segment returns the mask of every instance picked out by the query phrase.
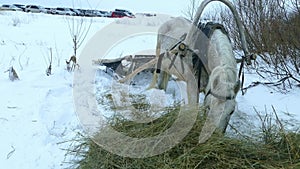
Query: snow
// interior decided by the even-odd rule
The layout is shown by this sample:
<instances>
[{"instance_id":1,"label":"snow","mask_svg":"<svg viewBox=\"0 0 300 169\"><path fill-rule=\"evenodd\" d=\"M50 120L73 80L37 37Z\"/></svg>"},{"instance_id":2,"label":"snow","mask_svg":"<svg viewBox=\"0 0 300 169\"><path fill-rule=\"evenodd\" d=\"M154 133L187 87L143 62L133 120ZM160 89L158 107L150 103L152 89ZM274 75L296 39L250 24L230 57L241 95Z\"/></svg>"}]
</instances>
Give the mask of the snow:
<instances>
[{"instance_id":1,"label":"snow","mask_svg":"<svg viewBox=\"0 0 300 169\"><path fill-rule=\"evenodd\" d=\"M21 80L12 82L8 78L8 73L0 75L0 82L1 86L0 91L2 95L0 99L0 137L2 138L0 146L0 160L1 168L63 168L64 152L61 148L67 148L67 144L57 144L74 138L76 130L81 130L80 126L74 110L72 88L72 74L66 71L64 65L64 60L71 56L72 50L72 45L66 21L66 18L41 14L28 14L20 12L12 13L1 12L0 17L1 26L0 29L1 52L0 67L0 72L4 72L9 66L14 66ZM44 75L49 63L50 54L49 49L51 47L53 51L53 75L49 76ZM94 20L94 24L100 23L104 26L105 22L111 22L102 19L98 21ZM15 27L12 22L16 17L19 21ZM99 29L99 25L95 25L91 30L91 32Z\"/></svg>"},{"instance_id":2,"label":"snow","mask_svg":"<svg viewBox=\"0 0 300 169\"><path fill-rule=\"evenodd\" d=\"M35 168L63 168L69 165L64 163L66 151L62 150L68 148L69 143L63 143L63 142L74 139L77 131L83 131L75 111L73 97L73 74L65 71L65 60L71 56L73 51L71 38L68 26L68 21L72 18L61 16L55 16L43 14L35 14L19 12L0 12L0 48L1 52L0 57L0 72L4 72L12 65L21 79L13 82L9 81L8 73L3 73L0 77L0 82L1 86L0 91L2 95L0 99L0 137L2 138L0 146L0 162L1 168L26 168L30 169ZM92 22L92 26L83 45L98 31L115 20L108 18L93 18ZM155 35L149 35L143 38L138 36L136 39L122 42L131 43L143 42L142 49L154 48L155 39ZM155 20L152 18L146 23L142 23L145 19L137 17L136 20L139 24L151 27L156 30L158 25L162 23L168 18L164 15ZM120 55L129 53L135 48L126 48L130 51L124 51L119 48L112 51L111 57L120 57ZM50 52L51 47L53 55L52 75L46 76L45 71L49 64ZM117 22L119 24L126 24L136 26L129 20L124 19ZM87 19L84 21L88 22L91 20ZM80 54L83 47L79 51Z\"/></svg>"},{"instance_id":3,"label":"snow","mask_svg":"<svg viewBox=\"0 0 300 169\"><path fill-rule=\"evenodd\" d=\"M0 12L0 72L6 71L10 66L14 66L21 80L12 82L8 79L8 73L1 73L0 78L0 111L0 136L1 140L0 149L0 168L9 169L31 169L36 168L43 169L67 167L64 149L68 148L69 143L63 143L74 138L77 131L82 132L82 127L76 113L73 97L73 73L65 71L65 60L71 56L73 51L71 38L67 24L68 17L42 14L34 14L18 12ZM275 92L263 86L258 86L247 91L246 95L239 94L237 98L238 106L238 111L233 117L233 122L240 115L255 116L254 108L262 112L271 111L273 105L281 118L288 118L284 113L295 114L294 119L300 120L298 112L300 97L300 89L296 88L291 93L283 94ZM136 81L137 85L129 91L142 94L149 96L148 101L153 107L170 105L181 99L177 84L173 81L167 95L158 90L145 91L142 84L149 83L151 79L149 76L144 78L144 82ZM121 41L107 53L106 58L117 57L139 51L154 48L155 44L155 36L149 34L142 36L137 36ZM138 26L151 27L156 30L168 17L160 15L145 22L145 18L138 17L134 20L126 19L117 20L117 24L130 25L139 28ZM100 70L96 83L97 93L98 98L109 91L112 82L112 78ZM101 29L113 22L116 19L102 18L94 18L92 25L83 46ZM49 64L50 48L53 52L53 70L52 75L46 76L45 71ZM257 79L256 75L246 74L246 85ZM109 108L102 106L100 109L110 115ZM103 99L103 105L110 101ZM118 36L117 32L109 36ZM83 49L83 47L79 49L79 54ZM158 103L157 98L163 100ZM131 44L138 44L137 47Z\"/></svg>"}]
</instances>

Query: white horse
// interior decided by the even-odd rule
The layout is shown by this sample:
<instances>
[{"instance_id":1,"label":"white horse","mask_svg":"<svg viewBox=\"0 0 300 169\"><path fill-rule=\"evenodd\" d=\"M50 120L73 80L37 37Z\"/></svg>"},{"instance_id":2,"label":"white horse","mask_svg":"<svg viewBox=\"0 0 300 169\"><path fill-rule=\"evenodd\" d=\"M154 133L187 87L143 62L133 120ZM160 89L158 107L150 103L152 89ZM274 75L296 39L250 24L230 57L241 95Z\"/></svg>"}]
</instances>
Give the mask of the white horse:
<instances>
[{"instance_id":1,"label":"white horse","mask_svg":"<svg viewBox=\"0 0 300 169\"><path fill-rule=\"evenodd\" d=\"M222 26L216 24L215 28L206 32L208 37L199 29L199 24L200 17L206 5L215 0L204 0L200 6L196 14L194 22L192 23L183 18L175 18L167 22L159 28L157 41L156 56L165 58L167 59L158 59L158 69L165 70L160 73L157 87L161 89L166 89L169 78L168 74L172 74L187 82L188 104L197 104L199 101L199 92L204 90L205 96L204 104L207 108L206 114L207 118L206 123L202 129L199 142L205 142L217 128L220 132L225 132L231 115L234 112L236 103L235 100L236 95L239 89L239 82L237 74L237 67L236 60L234 56L232 46L228 37ZM248 55L248 51L243 27L236 11L231 3L226 0L218 0L228 6L234 14L238 26L245 55ZM170 66L170 59L165 56L176 53L178 62L184 62L187 67L185 69L192 70L193 74L199 74L194 77L189 77L190 73L181 68L178 63L173 65L177 66L176 70L168 70L167 67ZM201 66L196 66L193 62L193 58L199 61ZM156 81L157 75L155 73L151 86L152 88ZM195 89L195 85L193 81L197 80L197 88ZM186 35L188 36L183 40L179 38ZM166 53L161 57L161 52ZM178 58L178 55L182 55L183 57ZM177 47L171 46L175 44ZM184 63L180 65L183 67Z\"/></svg>"},{"instance_id":2,"label":"white horse","mask_svg":"<svg viewBox=\"0 0 300 169\"><path fill-rule=\"evenodd\" d=\"M146 66L132 73L135 74L153 63L157 63L157 71L155 73L150 87L154 87L157 82L157 88L166 89L170 74L174 75L180 80L186 81L187 86L188 104L199 104L199 92L203 91L205 95L204 104L207 108L206 114L207 118L200 134L199 142L203 143L217 130L224 133L227 127L231 114L234 112L236 103L235 99L236 95L239 90L239 82L237 74L237 64L233 52L232 46L227 34L221 26L216 27L206 36L199 28L199 24L200 17L206 5L213 1L220 1L230 8L233 13L240 32L240 37L245 55L248 56L248 50L245 38L244 30L237 12L231 3L226 0L204 0L198 9L193 23L183 18L179 17L166 22L159 28L157 40L156 53L156 58L151 62L145 64ZM158 82L157 81L157 75L160 71ZM196 59L200 65L195 64Z\"/></svg>"},{"instance_id":3,"label":"white horse","mask_svg":"<svg viewBox=\"0 0 300 169\"><path fill-rule=\"evenodd\" d=\"M205 96L204 104L207 108L207 118L205 124L202 129L200 136L200 142L204 142L214 132L215 128L224 133L227 127L231 114L234 112L236 103L235 100L236 95L239 89L239 83L237 73L237 66L235 58L233 52L231 44L226 34L217 28L212 34L209 40L209 45L207 53L208 66L209 78L208 83L205 90Z\"/></svg>"},{"instance_id":4,"label":"white horse","mask_svg":"<svg viewBox=\"0 0 300 169\"><path fill-rule=\"evenodd\" d=\"M200 136L200 142L204 142L217 128L220 132L225 132L227 126L231 115L235 109L235 97L239 88L237 74L237 66L230 41L226 33L221 29L217 28L211 32L211 36L207 37L200 29L192 42L186 42L189 46L193 46L193 51L186 51L185 55L180 57L179 47L180 43L179 43L177 48L172 49L174 44L179 41L181 37L188 33L192 25L189 21L183 18L174 18L161 26L159 30L156 52L157 57L162 57L158 64L160 71L157 87L161 89L166 89L171 74L175 75L180 80L187 81L188 104L198 104L198 93L202 90L205 94L204 104L207 108L207 119ZM198 57L202 63L200 67L196 66L191 59L200 56ZM155 72L151 87L157 82L157 76ZM201 70L201 74L198 78L197 74ZM207 49L203 49L203 47L207 47Z\"/></svg>"}]
</instances>

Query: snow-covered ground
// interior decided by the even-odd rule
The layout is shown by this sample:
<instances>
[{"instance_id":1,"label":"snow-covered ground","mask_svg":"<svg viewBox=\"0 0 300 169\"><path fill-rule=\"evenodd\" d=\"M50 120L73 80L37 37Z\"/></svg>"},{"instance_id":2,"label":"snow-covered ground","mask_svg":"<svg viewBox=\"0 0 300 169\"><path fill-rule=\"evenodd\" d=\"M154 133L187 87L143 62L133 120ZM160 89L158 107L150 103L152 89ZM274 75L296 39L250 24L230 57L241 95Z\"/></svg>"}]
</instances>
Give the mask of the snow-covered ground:
<instances>
[{"instance_id":1,"label":"snow-covered ground","mask_svg":"<svg viewBox=\"0 0 300 169\"><path fill-rule=\"evenodd\" d=\"M65 65L65 60L71 56L73 51L71 38L67 22L68 17L26 13L18 12L0 12L0 19L0 91L1 95L0 100L0 168L7 169L32 169L36 168L43 169L56 168L63 168L68 166L65 162L64 150L69 144L64 142L74 138L76 131L81 131L82 128L75 112L73 97L73 73L66 72ZM283 112L297 115L293 118L300 120L300 116L298 111L300 100L300 89L296 89L288 94L283 94L277 93L263 86L259 86L250 90L243 97L239 94L237 99L238 105L239 115L247 115L250 117L255 115L254 108L264 113L266 109L271 111L273 105L281 118L288 118ZM116 19L102 18L94 18L91 28L83 45L99 30L114 21ZM136 22L156 29L163 21L167 20L166 16L158 16L155 18L143 18L137 17ZM8 79L8 73L4 73L10 66L14 66L21 80L12 82ZM45 71L49 63L50 51L52 47L53 55L53 71L51 76L46 76ZM156 41L149 38L136 45L146 47L155 45ZM246 74L246 85L256 80L256 76ZM118 20L117 23L122 24L128 24L132 25L133 20ZM107 85L111 82L107 82L103 79L96 85ZM116 32L115 36L119 36ZM82 48L78 51L81 52Z\"/></svg>"},{"instance_id":2,"label":"snow-covered ground","mask_svg":"<svg viewBox=\"0 0 300 169\"><path fill-rule=\"evenodd\" d=\"M1 95L0 100L0 135L1 139L0 150L0 168L26 168L30 169L35 168L63 168L67 166L64 155L66 151L62 150L68 148L70 142L62 143L74 138L77 131L81 131L81 126L75 112L73 98L73 74L66 71L65 61L73 54L72 41L69 30L68 21L72 17L56 16L41 14L35 14L19 12L1 12L0 15L0 71L2 74L0 77L0 91ZM92 25L82 48L89 39L98 31L115 20L110 18L93 18ZM155 29L168 18L164 16L156 19L152 18L145 24L143 18L136 17L139 23L149 25ZM12 82L8 77L8 73L3 73L11 66L13 66L21 80ZM53 54L52 75L46 76L45 71L49 65L50 55L50 47ZM116 22L120 24L132 24L131 21L125 19ZM144 41L146 47L152 44L156 41L151 40L150 42ZM118 56L124 52L119 51ZM88 24L90 19L85 19ZM153 35L152 39L156 39Z\"/></svg>"},{"instance_id":3,"label":"snow-covered ground","mask_svg":"<svg viewBox=\"0 0 300 169\"><path fill-rule=\"evenodd\" d=\"M65 155L61 149L66 146L57 144L60 142L74 137L75 131L80 128L74 111L72 99L72 75L64 70L64 61L70 55L72 50L69 35L64 18L44 15L43 14L37 15L21 13L6 13L4 12L0 14L0 31L1 51L0 72L2 72L0 78L1 83L0 120L1 125L0 134L1 139L0 150L1 168L60 168ZM8 73L2 73L11 66L14 66L20 78L20 81L11 82L8 78ZM50 46L53 50L53 75L49 76L45 76L45 71L49 63L50 53Z\"/></svg>"}]
</instances>

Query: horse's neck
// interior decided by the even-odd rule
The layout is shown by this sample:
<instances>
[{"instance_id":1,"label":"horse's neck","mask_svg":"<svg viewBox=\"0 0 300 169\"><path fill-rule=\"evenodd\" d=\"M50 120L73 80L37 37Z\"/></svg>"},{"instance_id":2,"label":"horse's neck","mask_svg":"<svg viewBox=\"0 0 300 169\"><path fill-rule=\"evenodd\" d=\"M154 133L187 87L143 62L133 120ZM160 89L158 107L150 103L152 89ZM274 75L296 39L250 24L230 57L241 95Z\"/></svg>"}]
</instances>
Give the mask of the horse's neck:
<instances>
[{"instance_id":1,"label":"horse's neck","mask_svg":"<svg viewBox=\"0 0 300 169\"><path fill-rule=\"evenodd\" d=\"M220 30L216 29L213 33L210 39L209 44L207 58L209 61L208 60L209 67L211 70L218 66L226 65L229 67L236 68L236 63L234 55L232 49L232 47L227 35L225 34Z\"/></svg>"}]
</instances>

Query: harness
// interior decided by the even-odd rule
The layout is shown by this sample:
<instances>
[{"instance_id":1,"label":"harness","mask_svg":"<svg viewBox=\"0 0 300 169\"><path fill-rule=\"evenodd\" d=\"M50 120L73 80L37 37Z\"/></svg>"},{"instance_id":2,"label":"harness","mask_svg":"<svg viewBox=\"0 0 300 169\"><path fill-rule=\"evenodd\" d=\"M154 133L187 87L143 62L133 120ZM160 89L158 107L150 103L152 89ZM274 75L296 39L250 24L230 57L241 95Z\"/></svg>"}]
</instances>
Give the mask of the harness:
<instances>
[{"instance_id":1,"label":"harness","mask_svg":"<svg viewBox=\"0 0 300 169\"><path fill-rule=\"evenodd\" d=\"M181 58L186 56L186 52L192 52L192 61L193 67L195 71L195 75L199 78L197 83L199 92L200 92L201 83L200 78L203 72L204 73L210 74L209 70L207 66L208 65L208 61L206 58L208 46L209 45L207 39L211 38L212 35L215 30L221 30L228 38L230 42L230 38L228 37L228 33L223 25L218 23L213 22L201 23L201 21L198 25L199 30L201 30L203 34L200 34L199 38L197 40L197 47L194 47L198 49L199 53L196 53L185 44L183 42L185 39L187 34L182 35L179 41L176 43L166 52L168 57L169 57L168 53L174 51L174 56L169 67L169 69L173 66L177 56L179 55ZM239 79L241 79L241 84L243 85L244 81L244 63L250 59L251 60L256 59L252 56L248 57L243 57L241 61L241 64L238 75ZM205 97L209 95L210 94L215 97L221 100L232 100L236 97L234 96L224 96L217 94L210 90L206 92L206 96ZM163 55L160 55L158 61L156 72L159 73L161 68L161 64ZM236 86L240 86L240 80L236 82ZM182 61L181 64L182 70L184 73L184 69ZM206 71L204 72L201 71Z\"/></svg>"}]
</instances>

